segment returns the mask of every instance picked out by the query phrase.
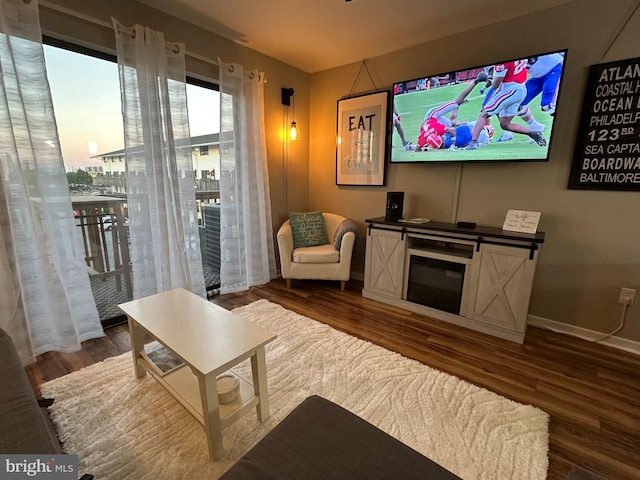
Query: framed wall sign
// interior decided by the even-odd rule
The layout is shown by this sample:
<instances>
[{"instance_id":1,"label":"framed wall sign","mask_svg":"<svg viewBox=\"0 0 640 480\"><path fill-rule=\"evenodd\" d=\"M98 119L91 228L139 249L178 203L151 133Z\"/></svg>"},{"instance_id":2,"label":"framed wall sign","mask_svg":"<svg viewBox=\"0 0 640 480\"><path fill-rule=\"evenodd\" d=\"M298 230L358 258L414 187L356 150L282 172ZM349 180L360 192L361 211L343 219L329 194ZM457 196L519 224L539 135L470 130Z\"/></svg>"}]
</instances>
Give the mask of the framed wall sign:
<instances>
[{"instance_id":1,"label":"framed wall sign","mask_svg":"<svg viewBox=\"0 0 640 480\"><path fill-rule=\"evenodd\" d=\"M591 66L584 98L581 117L568 186L569 189L620 190L640 190L640 105L638 94L640 90L640 57Z\"/></svg>"},{"instance_id":2,"label":"framed wall sign","mask_svg":"<svg viewBox=\"0 0 640 480\"><path fill-rule=\"evenodd\" d=\"M370 185L381 186L385 184L385 168L387 152L387 136L389 104L389 91L380 92L342 99L337 101L337 143L336 166L336 185Z\"/></svg>"}]
</instances>

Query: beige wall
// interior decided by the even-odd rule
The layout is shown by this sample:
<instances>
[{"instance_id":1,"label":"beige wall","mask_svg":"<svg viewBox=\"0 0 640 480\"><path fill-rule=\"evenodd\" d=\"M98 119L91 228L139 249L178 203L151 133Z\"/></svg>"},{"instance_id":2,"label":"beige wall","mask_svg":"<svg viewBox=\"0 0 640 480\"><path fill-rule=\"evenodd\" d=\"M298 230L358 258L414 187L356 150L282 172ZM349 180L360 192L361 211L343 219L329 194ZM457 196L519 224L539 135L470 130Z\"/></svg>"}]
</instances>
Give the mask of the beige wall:
<instances>
[{"instance_id":1,"label":"beige wall","mask_svg":"<svg viewBox=\"0 0 640 480\"><path fill-rule=\"evenodd\" d=\"M622 306L617 303L620 287L640 288L640 192L575 191L566 189L589 64L640 56L640 12L627 26L606 56L602 57L637 3L631 0L608 2L579 0L562 7L367 60L378 88L391 89L392 82L555 49L568 48L564 86L556 120L556 130L549 163L521 164L465 164L462 170L457 165L395 165L387 168L387 187L335 187L335 136L337 99L348 95L360 66L355 64L314 74L311 80L311 132L309 170L309 208L333 211L356 219L364 231L364 219L384 215L386 191L405 191L407 215L426 217L441 221L452 221L457 175L462 174L457 220L474 221L481 225L500 227L509 208L542 211L539 230L546 232L546 241L542 248L529 313L551 320L602 332L612 331L620 322ZM640 342L640 296L628 312L626 324L619 336ZM364 245L360 245L352 264L356 271L363 272ZM361 75L355 94L373 89L366 75Z\"/></svg>"}]
</instances>

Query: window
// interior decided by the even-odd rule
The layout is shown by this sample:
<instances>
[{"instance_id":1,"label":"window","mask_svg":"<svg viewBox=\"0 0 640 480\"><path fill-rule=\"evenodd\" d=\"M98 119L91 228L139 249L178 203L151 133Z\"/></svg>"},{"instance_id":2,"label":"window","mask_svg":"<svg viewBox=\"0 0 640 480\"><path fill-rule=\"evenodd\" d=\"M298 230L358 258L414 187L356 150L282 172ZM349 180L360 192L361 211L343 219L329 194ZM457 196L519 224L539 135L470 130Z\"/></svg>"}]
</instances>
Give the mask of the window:
<instances>
[{"instance_id":1,"label":"window","mask_svg":"<svg viewBox=\"0 0 640 480\"><path fill-rule=\"evenodd\" d=\"M124 236L127 227L125 165L120 91L117 58L113 56L48 37L43 38L48 76L65 167L67 171L83 170L90 173L93 183L81 191L82 195L72 194L73 209L78 211L78 227L83 229L85 255L92 288L103 325L116 324L122 317L117 305L132 299L132 289L129 262L128 242ZM219 159L217 138L219 130L219 93L216 85L199 79L187 78L187 97L191 136L209 136L213 143L199 147L200 152L206 159L194 157L194 182L197 172L219 169ZM207 260L206 241L202 240L203 267L207 289L219 288L219 269L210 267L211 262ZM198 204L211 202L219 194L211 189L217 186L208 181L206 192L198 192L201 185L195 182ZM121 218L125 229L117 228L104 229L104 218L113 218L114 224ZM90 197L92 201L92 208L83 208ZM202 225L201 240L204 236L206 225ZM94 195L107 195L110 200L100 198ZM96 201L105 205L96 208Z\"/></svg>"}]
</instances>

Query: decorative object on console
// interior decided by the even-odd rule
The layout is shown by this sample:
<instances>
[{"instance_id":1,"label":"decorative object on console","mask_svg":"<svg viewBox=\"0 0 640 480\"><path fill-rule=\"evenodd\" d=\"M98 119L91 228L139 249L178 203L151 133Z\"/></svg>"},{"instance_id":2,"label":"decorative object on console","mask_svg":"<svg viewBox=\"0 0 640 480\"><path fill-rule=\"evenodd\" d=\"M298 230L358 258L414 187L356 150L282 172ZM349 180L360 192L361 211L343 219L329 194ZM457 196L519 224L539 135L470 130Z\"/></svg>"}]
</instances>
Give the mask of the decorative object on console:
<instances>
[{"instance_id":1,"label":"decorative object on console","mask_svg":"<svg viewBox=\"0 0 640 480\"><path fill-rule=\"evenodd\" d=\"M404 192L388 192L387 195L386 208L386 212L385 219L389 221L397 221L401 219L403 215L403 210Z\"/></svg>"},{"instance_id":2,"label":"decorative object on console","mask_svg":"<svg viewBox=\"0 0 640 480\"><path fill-rule=\"evenodd\" d=\"M382 186L385 182L385 170L387 147L387 139L389 92L383 91L375 93L338 100L337 107L336 185L365 185Z\"/></svg>"},{"instance_id":3,"label":"decorative object on console","mask_svg":"<svg viewBox=\"0 0 640 480\"><path fill-rule=\"evenodd\" d=\"M534 234L536 233L541 214L541 212L517 210L508 210L502 229L508 231Z\"/></svg>"},{"instance_id":4,"label":"decorative object on console","mask_svg":"<svg viewBox=\"0 0 640 480\"><path fill-rule=\"evenodd\" d=\"M412 217L408 218L402 218L398 220L398 221L402 223L415 224L422 224L430 222L430 219L425 217Z\"/></svg>"}]
</instances>

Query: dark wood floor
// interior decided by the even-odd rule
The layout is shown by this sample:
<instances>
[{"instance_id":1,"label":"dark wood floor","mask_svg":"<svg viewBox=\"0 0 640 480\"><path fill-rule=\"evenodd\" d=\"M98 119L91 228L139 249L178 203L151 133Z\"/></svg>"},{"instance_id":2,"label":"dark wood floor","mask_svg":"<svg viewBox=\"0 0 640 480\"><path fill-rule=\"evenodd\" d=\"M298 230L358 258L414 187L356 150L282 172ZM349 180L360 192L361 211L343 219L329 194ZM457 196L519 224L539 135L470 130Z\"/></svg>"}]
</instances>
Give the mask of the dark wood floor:
<instances>
[{"instance_id":1,"label":"dark wood floor","mask_svg":"<svg viewBox=\"0 0 640 480\"><path fill-rule=\"evenodd\" d=\"M571 468L580 467L612 480L625 479L640 479L640 357L611 348L530 326L523 345L491 337L364 298L361 294L362 284L352 279L342 293L337 282L294 281L291 289L287 290L283 280L275 280L266 286L253 288L246 292L215 297L212 301L230 310L263 298L340 330L385 347L522 403L533 405L551 414L548 479L564 479ZM107 329L107 337L85 342L82 351L72 354L46 354L39 357L37 363L27 369L34 386L130 349L126 325Z\"/></svg>"}]
</instances>

